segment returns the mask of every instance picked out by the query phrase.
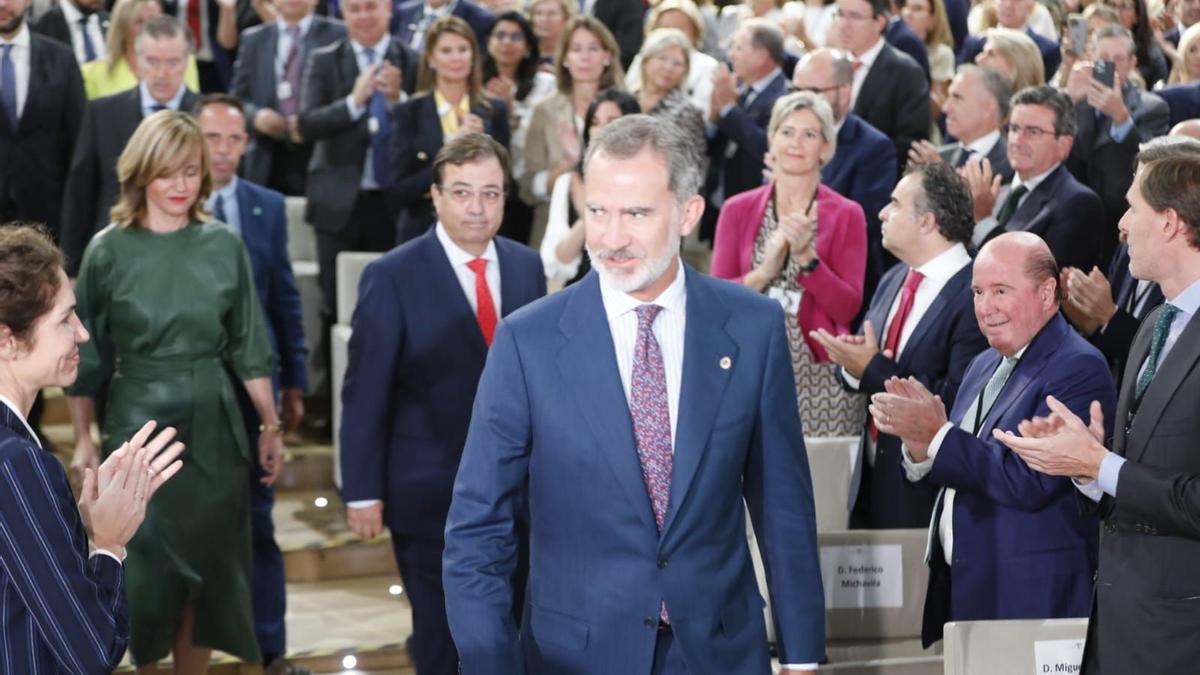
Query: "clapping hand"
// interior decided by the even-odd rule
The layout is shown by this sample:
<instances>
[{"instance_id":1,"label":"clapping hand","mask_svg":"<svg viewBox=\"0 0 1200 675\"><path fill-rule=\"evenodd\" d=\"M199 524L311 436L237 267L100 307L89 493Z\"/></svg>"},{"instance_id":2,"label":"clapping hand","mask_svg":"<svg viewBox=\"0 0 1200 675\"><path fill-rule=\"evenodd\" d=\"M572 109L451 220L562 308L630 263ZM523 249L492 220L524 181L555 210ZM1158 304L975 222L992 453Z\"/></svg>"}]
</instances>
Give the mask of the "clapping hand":
<instances>
[{"instance_id":1,"label":"clapping hand","mask_svg":"<svg viewBox=\"0 0 1200 675\"><path fill-rule=\"evenodd\" d=\"M872 322L868 320L863 323L864 335L834 335L823 329L818 329L809 333L826 351L833 362L844 368L850 376L861 380L866 368L875 355L879 353L877 338ZM891 353L885 350L884 354L886 358L892 358Z\"/></svg>"},{"instance_id":2,"label":"clapping hand","mask_svg":"<svg viewBox=\"0 0 1200 675\"><path fill-rule=\"evenodd\" d=\"M971 193L973 204L973 215L976 222L981 221L992 213L1001 190L1002 176L994 173L989 161L986 157L970 158L958 171L967 183Z\"/></svg>"},{"instance_id":3,"label":"clapping hand","mask_svg":"<svg viewBox=\"0 0 1200 675\"><path fill-rule=\"evenodd\" d=\"M927 458L928 446L941 428L948 421L945 406L940 396L932 394L921 382L910 376L904 379L893 377L885 382L885 391L872 395L869 410L879 431L901 438L915 461L920 462Z\"/></svg>"},{"instance_id":4,"label":"clapping hand","mask_svg":"<svg viewBox=\"0 0 1200 675\"><path fill-rule=\"evenodd\" d=\"M1050 415L1023 421L1018 426L1019 435L994 428L992 436L1018 454L1033 470L1052 476L1068 476L1082 480L1091 480L1098 476L1100 466L1107 452L1103 444L1105 433L1102 406L1097 400L1090 405L1090 421L1087 425L1065 405L1052 396L1046 396Z\"/></svg>"}]
</instances>

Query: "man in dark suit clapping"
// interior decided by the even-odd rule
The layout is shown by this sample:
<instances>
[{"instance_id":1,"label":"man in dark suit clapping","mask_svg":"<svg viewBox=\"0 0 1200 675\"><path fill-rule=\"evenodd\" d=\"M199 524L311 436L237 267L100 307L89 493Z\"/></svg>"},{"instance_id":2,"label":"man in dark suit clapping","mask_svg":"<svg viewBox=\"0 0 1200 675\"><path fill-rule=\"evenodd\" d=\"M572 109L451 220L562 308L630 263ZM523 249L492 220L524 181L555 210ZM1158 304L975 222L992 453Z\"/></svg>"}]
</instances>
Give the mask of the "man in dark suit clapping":
<instances>
[{"instance_id":1,"label":"man in dark suit clapping","mask_svg":"<svg viewBox=\"0 0 1200 675\"><path fill-rule=\"evenodd\" d=\"M243 170L247 179L289 195L304 195L308 163L313 147L299 134L299 115L302 98L302 77L304 65L310 53L344 37L346 28L339 22L312 13L317 0L280 0L276 4L279 18L274 22L249 29L241 37L234 73L232 93L243 101L252 135Z\"/></svg>"}]
</instances>

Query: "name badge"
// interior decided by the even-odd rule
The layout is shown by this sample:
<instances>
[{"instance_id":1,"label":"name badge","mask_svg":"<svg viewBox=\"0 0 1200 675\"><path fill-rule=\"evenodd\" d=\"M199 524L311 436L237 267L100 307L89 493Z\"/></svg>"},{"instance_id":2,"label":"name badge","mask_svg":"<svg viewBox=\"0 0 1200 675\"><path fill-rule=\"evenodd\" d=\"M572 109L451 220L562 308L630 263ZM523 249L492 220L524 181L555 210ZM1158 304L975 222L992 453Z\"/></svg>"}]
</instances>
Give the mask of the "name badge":
<instances>
[{"instance_id":1,"label":"name badge","mask_svg":"<svg viewBox=\"0 0 1200 675\"><path fill-rule=\"evenodd\" d=\"M293 93L291 83L285 80L277 83L277 97L279 101L291 99L293 97Z\"/></svg>"},{"instance_id":2,"label":"name badge","mask_svg":"<svg viewBox=\"0 0 1200 675\"><path fill-rule=\"evenodd\" d=\"M378 119L372 116L368 118L368 129L370 134L373 135L377 134L379 131L379 123Z\"/></svg>"}]
</instances>

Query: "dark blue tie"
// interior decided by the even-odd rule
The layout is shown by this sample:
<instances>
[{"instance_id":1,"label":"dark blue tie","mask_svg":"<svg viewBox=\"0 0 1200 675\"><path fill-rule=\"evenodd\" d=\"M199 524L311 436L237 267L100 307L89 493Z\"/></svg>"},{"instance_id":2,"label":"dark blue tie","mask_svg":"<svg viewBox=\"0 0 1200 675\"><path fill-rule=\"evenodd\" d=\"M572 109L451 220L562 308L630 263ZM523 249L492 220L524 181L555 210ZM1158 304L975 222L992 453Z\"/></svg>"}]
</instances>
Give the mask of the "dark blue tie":
<instances>
[{"instance_id":1,"label":"dark blue tie","mask_svg":"<svg viewBox=\"0 0 1200 675\"><path fill-rule=\"evenodd\" d=\"M93 43L88 31L88 26L90 15L82 17L79 21L80 25L85 56L85 62L89 62L95 60L97 56L94 43Z\"/></svg>"},{"instance_id":2,"label":"dark blue tie","mask_svg":"<svg viewBox=\"0 0 1200 675\"><path fill-rule=\"evenodd\" d=\"M228 224L227 217L224 207L224 202L223 195L217 194L214 206L214 217L217 221Z\"/></svg>"},{"instance_id":3,"label":"dark blue tie","mask_svg":"<svg viewBox=\"0 0 1200 675\"><path fill-rule=\"evenodd\" d=\"M376 90L372 95L368 104L368 113L375 121L375 130L370 139L372 159L375 180L380 188L387 188L392 184L390 163L388 154L389 150L391 131L388 113L388 103L381 91ZM376 56L373 49L367 49L366 54L369 67L375 64Z\"/></svg>"},{"instance_id":4,"label":"dark blue tie","mask_svg":"<svg viewBox=\"0 0 1200 675\"><path fill-rule=\"evenodd\" d=\"M14 45L10 43L0 46L4 53L0 61L0 103L9 122L10 128L16 130L19 121L17 111L17 102L15 76L15 70L12 60L11 52Z\"/></svg>"}]
</instances>

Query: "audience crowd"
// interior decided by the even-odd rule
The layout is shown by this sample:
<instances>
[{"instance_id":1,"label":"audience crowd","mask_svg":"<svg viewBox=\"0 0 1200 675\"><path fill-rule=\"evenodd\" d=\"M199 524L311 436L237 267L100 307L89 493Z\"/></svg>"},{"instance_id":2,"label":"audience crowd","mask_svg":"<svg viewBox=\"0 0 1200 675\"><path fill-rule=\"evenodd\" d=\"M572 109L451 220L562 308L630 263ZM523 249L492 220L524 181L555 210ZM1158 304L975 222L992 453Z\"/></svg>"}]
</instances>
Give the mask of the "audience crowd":
<instances>
[{"instance_id":1,"label":"audience crowd","mask_svg":"<svg viewBox=\"0 0 1200 675\"><path fill-rule=\"evenodd\" d=\"M326 434L334 398L343 399L342 470L347 523L364 538L389 530L415 618L410 650L419 675L458 673L454 638L464 629L447 618L442 557L451 505L480 496L454 488L481 374L508 314L550 292L579 297L622 265L645 276L630 297L675 273L674 263L745 287L725 302L764 296L780 307L797 413L807 437L854 438L848 528L930 528L924 642L938 641L945 620L1093 616L1087 661L1117 672L1193 671L1199 654L1140 627L1173 620L1200 629L1189 565L1200 563L1195 476L1195 415L1178 408L1170 393L1196 403L1200 156L1200 133L1200 1L1168 0L478 0L5 0L0 14L0 223L38 223L59 248L80 323L65 328L79 345L78 377L28 380L67 386L76 437L72 476L91 481L151 417L174 429L187 449L177 476L146 506L141 531L106 556L124 561L129 653L140 668L173 654L177 672L202 672L213 648L287 674L282 563L270 516L284 432L305 423ZM628 131L661 155L674 207L624 206L589 175L589 165L622 166L640 150L608 136ZM308 346L288 246L285 197L305 197L304 219L314 232L322 329ZM337 256L347 250L383 254L362 276L343 391L332 383L330 329L339 322ZM693 349L690 311L686 342L665 281L656 333L665 357L670 442L680 410L676 350ZM513 551L511 621L529 619L522 577L547 551ZM522 547L544 527L536 503L515 507ZM47 639L43 661L75 673L69 641ZM41 397L11 404L2 413L38 429ZM25 339L0 305L0 357ZM665 632L684 602L665 596L649 621ZM605 296L626 394L636 409L610 296ZM569 351L522 354L509 338L506 359L569 360ZM658 511L641 422L634 409L638 451ZM1148 565L1161 585L1122 578L1124 565ZM686 224L661 242L651 228L668 216ZM6 528L0 576L12 577ZM3 245L41 245L28 230ZM564 424L582 434L601 433L581 419ZM814 665L806 655L784 661L799 671Z\"/></svg>"}]
</instances>

